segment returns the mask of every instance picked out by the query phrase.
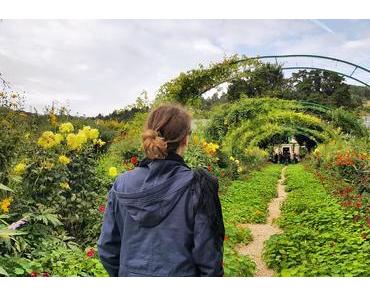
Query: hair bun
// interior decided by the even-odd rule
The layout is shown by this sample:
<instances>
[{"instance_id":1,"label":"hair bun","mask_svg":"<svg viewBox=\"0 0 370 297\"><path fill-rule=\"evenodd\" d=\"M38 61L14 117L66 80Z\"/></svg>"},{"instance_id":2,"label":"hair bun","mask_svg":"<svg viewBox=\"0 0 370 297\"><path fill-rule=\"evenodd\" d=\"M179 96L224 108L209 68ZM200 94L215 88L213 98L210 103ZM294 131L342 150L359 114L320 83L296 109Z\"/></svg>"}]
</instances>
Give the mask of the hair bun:
<instances>
[{"instance_id":1,"label":"hair bun","mask_svg":"<svg viewBox=\"0 0 370 297\"><path fill-rule=\"evenodd\" d=\"M143 133L142 137L144 149L146 154L149 159L164 159L167 155L167 144L165 140L161 137L159 137L159 135L157 131L150 129L146 129Z\"/></svg>"}]
</instances>

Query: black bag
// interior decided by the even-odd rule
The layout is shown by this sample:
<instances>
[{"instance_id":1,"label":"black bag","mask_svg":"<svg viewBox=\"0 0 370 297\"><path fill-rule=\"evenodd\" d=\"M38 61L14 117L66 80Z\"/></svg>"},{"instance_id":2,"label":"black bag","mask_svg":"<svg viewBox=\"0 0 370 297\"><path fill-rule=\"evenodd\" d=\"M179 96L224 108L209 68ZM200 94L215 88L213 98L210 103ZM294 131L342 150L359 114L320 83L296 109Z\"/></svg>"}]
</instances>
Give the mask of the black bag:
<instances>
[{"instance_id":1,"label":"black bag","mask_svg":"<svg viewBox=\"0 0 370 297\"><path fill-rule=\"evenodd\" d=\"M225 230L224 225L221 205L220 200L218 195L218 191L219 187L217 178L209 173L208 171L202 168L199 168L194 170L195 177L197 182L198 189L197 193L199 198L198 210L201 209L206 213L209 220L212 232L214 232L214 236L219 239L222 244L225 236Z\"/></svg>"}]
</instances>

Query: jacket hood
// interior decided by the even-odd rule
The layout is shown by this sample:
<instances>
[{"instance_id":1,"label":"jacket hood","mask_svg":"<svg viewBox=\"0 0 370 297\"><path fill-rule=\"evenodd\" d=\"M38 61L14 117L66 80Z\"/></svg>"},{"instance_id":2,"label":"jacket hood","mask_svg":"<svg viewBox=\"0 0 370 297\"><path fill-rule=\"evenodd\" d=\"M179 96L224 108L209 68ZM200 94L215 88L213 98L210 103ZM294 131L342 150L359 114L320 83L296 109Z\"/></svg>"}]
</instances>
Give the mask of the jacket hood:
<instances>
[{"instance_id":1,"label":"jacket hood","mask_svg":"<svg viewBox=\"0 0 370 297\"><path fill-rule=\"evenodd\" d=\"M175 157L171 156L167 159L141 162L139 167L130 172L123 174L120 182L116 185L112 189L119 203L123 205L127 210L132 219L140 223L141 226L148 227L153 227L157 225L168 216L193 180L193 173L186 165L180 156L176 155Z\"/></svg>"}]
</instances>

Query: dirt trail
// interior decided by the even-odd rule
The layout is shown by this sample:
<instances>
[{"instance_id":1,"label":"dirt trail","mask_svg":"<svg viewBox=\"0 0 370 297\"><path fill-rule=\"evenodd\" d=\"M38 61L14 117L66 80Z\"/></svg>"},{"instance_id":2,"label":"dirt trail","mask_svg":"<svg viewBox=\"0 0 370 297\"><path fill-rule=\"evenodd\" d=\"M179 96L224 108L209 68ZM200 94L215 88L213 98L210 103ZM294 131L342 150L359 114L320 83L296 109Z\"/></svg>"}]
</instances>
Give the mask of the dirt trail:
<instances>
[{"instance_id":1,"label":"dirt trail","mask_svg":"<svg viewBox=\"0 0 370 297\"><path fill-rule=\"evenodd\" d=\"M251 231L253 237L253 241L247 245L239 245L237 248L238 252L243 255L249 255L253 259L256 264L256 272L255 276L273 276L274 272L268 268L262 259L262 254L264 242L269 239L271 235L277 234L282 232L274 223L275 221L280 215L281 210L280 209L282 203L287 196L284 183L285 178L285 174L286 166L282 170L281 177L278 182L277 189L278 194L276 198L271 201L268 206L268 215L266 224L241 224L240 226L249 228Z\"/></svg>"}]
</instances>

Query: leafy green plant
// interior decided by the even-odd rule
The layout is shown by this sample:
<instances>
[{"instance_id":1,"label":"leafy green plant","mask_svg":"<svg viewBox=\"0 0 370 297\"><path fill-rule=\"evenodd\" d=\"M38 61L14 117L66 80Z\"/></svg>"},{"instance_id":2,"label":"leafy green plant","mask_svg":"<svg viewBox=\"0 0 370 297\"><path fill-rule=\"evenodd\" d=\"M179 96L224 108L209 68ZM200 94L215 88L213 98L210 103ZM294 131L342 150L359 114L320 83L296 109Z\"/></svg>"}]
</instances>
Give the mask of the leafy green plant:
<instances>
[{"instance_id":1,"label":"leafy green plant","mask_svg":"<svg viewBox=\"0 0 370 297\"><path fill-rule=\"evenodd\" d=\"M264 252L264 257L268 265L282 276L370 276L370 244L369 239L370 229L353 220L353 215L347 212L339 205L337 200L332 195L328 194L322 184L316 179L312 173L306 171L302 165L294 165L288 167L286 172L288 197L282 208L282 215L278 221L279 225L284 229L284 233L273 236L267 241Z\"/></svg>"}]
</instances>

